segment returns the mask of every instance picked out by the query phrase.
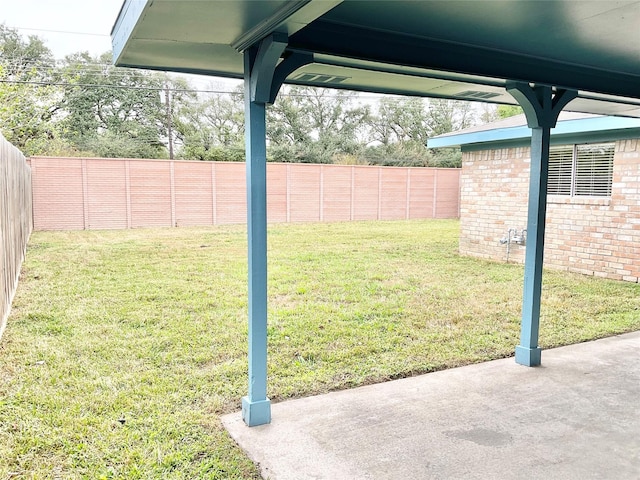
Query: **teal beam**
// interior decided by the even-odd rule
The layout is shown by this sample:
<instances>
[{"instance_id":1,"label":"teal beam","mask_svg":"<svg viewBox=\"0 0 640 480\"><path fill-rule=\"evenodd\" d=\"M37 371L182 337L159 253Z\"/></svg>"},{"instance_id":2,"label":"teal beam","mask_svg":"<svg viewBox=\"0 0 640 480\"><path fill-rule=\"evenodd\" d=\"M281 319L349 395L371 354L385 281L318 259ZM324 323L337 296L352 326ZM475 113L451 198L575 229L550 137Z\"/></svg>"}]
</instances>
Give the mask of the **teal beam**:
<instances>
[{"instance_id":1,"label":"teal beam","mask_svg":"<svg viewBox=\"0 0 640 480\"><path fill-rule=\"evenodd\" d=\"M556 124L559 113L567 104L577 96L577 91L559 90L554 94L552 87L542 86L532 87L528 84L518 83L508 83L507 89L523 108L527 119L528 126L532 129L530 174L527 231L527 241L525 255L525 265L520 344L516 347L515 359L518 364L529 366L537 366L541 364L541 350L538 345L543 264L549 153L551 130Z\"/></svg>"},{"instance_id":2,"label":"teal beam","mask_svg":"<svg viewBox=\"0 0 640 480\"><path fill-rule=\"evenodd\" d=\"M266 171L266 106L274 101L281 86L287 75L303 64L308 63L312 58L289 56L290 60L279 62L286 48L287 38L285 34L275 33L260 42L258 46L252 47L244 52L244 76L246 171L247 203L248 259L248 395L242 398L242 418L249 427L271 423L271 405L267 393L267 194Z\"/></svg>"}]
</instances>

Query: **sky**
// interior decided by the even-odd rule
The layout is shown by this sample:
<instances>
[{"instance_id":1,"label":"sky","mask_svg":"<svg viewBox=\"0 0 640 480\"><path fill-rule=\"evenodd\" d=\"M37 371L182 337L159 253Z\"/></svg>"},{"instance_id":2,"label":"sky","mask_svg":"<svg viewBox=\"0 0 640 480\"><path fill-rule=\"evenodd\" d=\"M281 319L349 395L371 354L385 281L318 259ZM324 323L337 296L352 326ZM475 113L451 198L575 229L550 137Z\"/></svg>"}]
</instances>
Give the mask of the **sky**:
<instances>
[{"instance_id":1,"label":"sky","mask_svg":"<svg viewBox=\"0 0 640 480\"><path fill-rule=\"evenodd\" d=\"M24 36L35 35L43 39L47 47L51 49L55 58L59 60L72 53L87 51L93 56L97 56L111 49L111 41L110 34L124 0L0 0L0 23L17 30ZM190 75L178 75L185 77L194 87L205 90L230 91L240 83L236 80ZM379 97L374 95L374 99Z\"/></svg>"},{"instance_id":2,"label":"sky","mask_svg":"<svg viewBox=\"0 0 640 480\"><path fill-rule=\"evenodd\" d=\"M80 51L88 51L93 55L98 55L111 49L110 33L124 0L0 0L0 23L4 23L8 27L18 29L23 36L36 35L44 39L46 44L52 51L55 58L60 59L69 54Z\"/></svg>"},{"instance_id":3,"label":"sky","mask_svg":"<svg viewBox=\"0 0 640 480\"><path fill-rule=\"evenodd\" d=\"M0 0L0 24L16 29L25 37L35 35L44 40L56 59L61 59L72 53L87 51L93 56L97 56L111 49L111 41L110 34L124 0ZM191 84L197 88L230 91L237 85L238 81L213 77L207 77L192 75L179 75L188 79Z\"/></svg>"}]
</instances>

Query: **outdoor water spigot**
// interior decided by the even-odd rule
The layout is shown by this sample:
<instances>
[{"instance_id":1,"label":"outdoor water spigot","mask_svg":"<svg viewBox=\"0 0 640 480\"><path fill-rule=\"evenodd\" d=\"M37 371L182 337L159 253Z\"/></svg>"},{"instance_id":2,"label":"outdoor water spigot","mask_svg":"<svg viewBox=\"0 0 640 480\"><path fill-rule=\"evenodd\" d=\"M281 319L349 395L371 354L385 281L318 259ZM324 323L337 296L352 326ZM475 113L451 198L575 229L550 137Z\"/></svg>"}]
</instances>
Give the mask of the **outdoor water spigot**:
<instances>
[{"instance_id":1,"label":"outdoor water spigot","mask_svg":"<svg viewBox=\"0 0 640 480\"><path fill-rule=\"evenodd\" d=\"M516 231L516 235L512 236L512 242L513 242L519 245L525 245L526 241L526 229L524 229L520 232L519 236Z\"/></svg>"}]
</instances>

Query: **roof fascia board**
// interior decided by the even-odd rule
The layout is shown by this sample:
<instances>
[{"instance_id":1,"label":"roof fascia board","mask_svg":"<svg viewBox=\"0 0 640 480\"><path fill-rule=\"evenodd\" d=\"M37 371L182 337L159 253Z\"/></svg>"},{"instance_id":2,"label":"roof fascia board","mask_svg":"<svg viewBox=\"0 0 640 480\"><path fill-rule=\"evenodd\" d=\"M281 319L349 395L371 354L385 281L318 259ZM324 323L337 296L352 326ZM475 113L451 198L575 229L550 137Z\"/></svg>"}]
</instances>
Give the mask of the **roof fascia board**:
<instances>
[{"instance_id":1,"label":"roof fascia board","mask_svg":"<svg viewBox=\"0 0 640 480\"><path fill-rule=\"evenodd\" d=\"M167 65L158 65L152 66L133 63L114 63L119 67L144 69L146 70L166 72L173 72L187 74L210 76L215 76L233 79L238 79L240 80L244 78L244 74L230 74L227 72L215 70L192 68L175 67Z\"/></svg>"},{"instance_id":2,"label":"roof fascia board","mask_svg":"<svg viewBox=\"0 0 640 480\"><path fill-rule=\"evenodd\" d=\"M605 116L587 119L570 120L558 122L557 126L551 130L552 139L556 136L570 135L577 136L586 135L590 138L599 134L632 130L636 136L640 135L640 119ZM481 144L510 141L529 140L531 136L531 129L525 125L516 127L502 128L476 132L456 134L449 134L428 139L428 148L437 148L475 144Z\"/></svg>"},{"instance_id":3,"label":"roof fascia board","mask_svg":"<svg viewBox=\"0 0 640 480\"><path fill-rule=\"evenodd\" d=\"M343 1L344 0L293 0L287 2L277 11L274 14L246 32L233 42L231 46L238 51L241 52L254 45L271 34L277 31L284 25L286 25L284 33L291 35L299 31L305 27L310 23L323 15Z\"/></svg>"},{"instance_id":4,"label":"roof fascia board","mask_svg":"<svg viewBox=\"0 0 640 480\"><path fill-rule=\"evenodd\" d=\"M290 39L289 47L302 49L315 53L386 63L518 81L529 82L561 88L593 92L640 99L638 88L639 78L634 75L606 71L586 66L569 64L525 55L428 38L408 36L400 33L379 31L352 25L339 25L320 19L299 32Z\"/></svg>"},{"instance_id":5,"label":"roof fascia board","mask_svg":"<svg viewBox=\"0 0 640 480\"><path fill-rule=\"evenodd\" d=\"M578 134L552 136L550 143L552 145L569 145L578 144L597 143L636 139L640 138L640 129L629 129L625 130L620 130L600 132L593 132ZM523 139L478 143L461 145L461 152L470 152L522 147L530 147L530 138Z\"/></svg>"},{"instance_id":6,"label":"roof fascia board","mask_svg":"<svg viewBox=\"0 0 640 480\"><path fill-rule=\"evenodd\" d=\"M122 6L111 32L112 41L113 61L116 65L128 41L133 35L141 19L153 0L148 0L144 1L138 0L126 0Z\"/></svg>"}]
</instances>

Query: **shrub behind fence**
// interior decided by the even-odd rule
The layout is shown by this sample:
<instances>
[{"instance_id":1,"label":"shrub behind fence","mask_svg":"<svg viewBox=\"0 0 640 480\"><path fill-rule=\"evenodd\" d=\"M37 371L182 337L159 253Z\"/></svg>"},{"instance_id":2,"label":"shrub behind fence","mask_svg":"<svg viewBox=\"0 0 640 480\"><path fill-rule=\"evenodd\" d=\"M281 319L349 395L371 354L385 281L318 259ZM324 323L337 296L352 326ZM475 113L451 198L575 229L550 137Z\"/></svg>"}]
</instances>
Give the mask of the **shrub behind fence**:
<instances>
[{"instance_id":1,"label":"shrub behind fence","mask_svg":"<svg viewBox=\"0 0 640 480\"><path fill-rule=\"evenodd\" d=\"M124 228L218 225L246 222L245 164L233 162L206 162L124 159L97 159L33 157L31 161L33 179L34 229L40 230L115 229ZM268 221L274 223L297 222L328 222L358 220L384 220L426 218L457 218L459 213L459 187L460 169L447 169L268 163L267 168L267 187Z\"/></svg>"},{"instance_id":2,"label":"shrub behind fence","mask_svg":"<svg viewBox=\"0 0 640 480\"><path fill-rule=\"evenodd\" d=\"M0 135L0 231L2 247L0 258L1 269L0 280L0 337L2 336L9 314L12 300L17 287L20 270L25 255L27 242L32 229L31 171L22 153L14 146L7 141Z\"/></svg>"}]
</instances>

